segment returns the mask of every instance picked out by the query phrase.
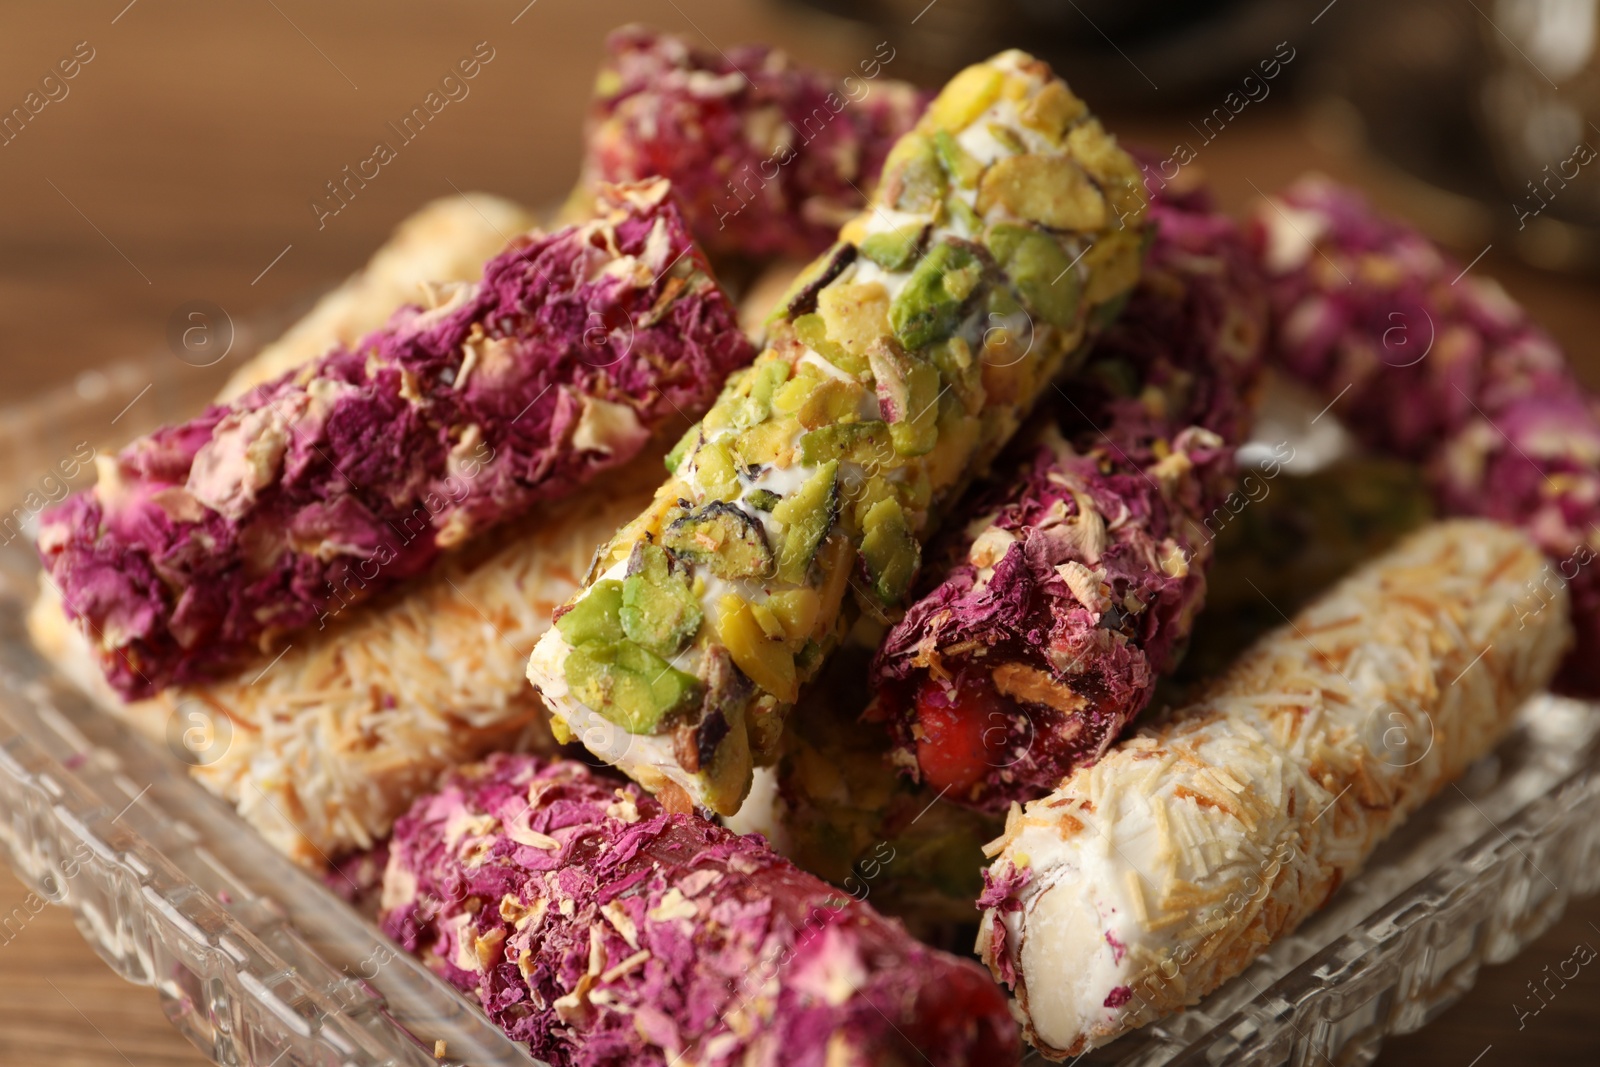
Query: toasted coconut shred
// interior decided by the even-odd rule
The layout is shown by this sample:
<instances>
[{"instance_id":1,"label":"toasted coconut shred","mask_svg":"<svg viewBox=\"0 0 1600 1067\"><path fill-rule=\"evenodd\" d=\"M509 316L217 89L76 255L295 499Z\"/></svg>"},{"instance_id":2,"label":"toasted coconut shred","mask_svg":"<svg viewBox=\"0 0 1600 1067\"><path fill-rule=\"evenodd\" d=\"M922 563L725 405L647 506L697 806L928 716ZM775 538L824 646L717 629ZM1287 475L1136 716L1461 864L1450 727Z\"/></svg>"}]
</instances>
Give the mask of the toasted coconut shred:
<instances>
[{"instance_id":1,"label":"toasted coconut shred","mask_svg":"<svg viewBox=\"0 0 1600 1067\"><path fill-rule=\"evenodd\" d=\"M986 880L978 949L998 979L1012 986L1028 1037L1050 1057L1070 1057L1195 1001L1234 975L1323 904L1406 817L1491 748L1509 726L1520 703L1550 681L1571 638L1565 602L1537 617L1517 617L1517 595L1544 565L1544 557L1524 534L1479 520L1460 520L1431 526L1360 570L1256 645L1196 702L1112 748L1098 763L1071 774L1052 795L1014 811Z\"/></svg>"}]
</instances>

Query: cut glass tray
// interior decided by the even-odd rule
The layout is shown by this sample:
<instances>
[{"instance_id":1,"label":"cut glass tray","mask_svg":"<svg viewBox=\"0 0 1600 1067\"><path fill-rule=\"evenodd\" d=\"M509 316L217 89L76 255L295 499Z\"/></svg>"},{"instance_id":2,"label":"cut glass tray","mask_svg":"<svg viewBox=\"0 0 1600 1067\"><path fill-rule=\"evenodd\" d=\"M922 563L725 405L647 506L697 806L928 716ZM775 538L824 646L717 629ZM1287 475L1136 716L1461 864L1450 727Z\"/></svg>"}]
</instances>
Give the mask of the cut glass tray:
<instances>
[{"instance_id":1,"label":"cut glass tray","mask_svg":"<svg viewBox=\"0 0 1600 1067\"><path fill-rule=\"evenodd\" d=\"M32 650L21 621L38 579L31 551L20 536L0 549L0 847L21 879L44 898L71 909L84 938L125 979L157 988L166 1014L205 1054L230 1067L465 1064L494 1067L537 1063L463 997L389 942L374 925L266 844L225 805L188 778L180 761L92 705ZM1360 1064L1372 1060L1384 1036L1422 1027L1472 985L1481 964L1505 962L1558 918L1570 897L1600 889L1600 706L1540 696L1524 708L1513 735L1379 849L1364 873L1344 885L1332 905L1195 1008L1131 1035L1083 1059L1095 1065ZM198 409L218 385L220 374L163 362L126 364L22 408L0 409L0 517L57 490L40 476L84 440L102 447Z\"/></svg>"}]
</instances>

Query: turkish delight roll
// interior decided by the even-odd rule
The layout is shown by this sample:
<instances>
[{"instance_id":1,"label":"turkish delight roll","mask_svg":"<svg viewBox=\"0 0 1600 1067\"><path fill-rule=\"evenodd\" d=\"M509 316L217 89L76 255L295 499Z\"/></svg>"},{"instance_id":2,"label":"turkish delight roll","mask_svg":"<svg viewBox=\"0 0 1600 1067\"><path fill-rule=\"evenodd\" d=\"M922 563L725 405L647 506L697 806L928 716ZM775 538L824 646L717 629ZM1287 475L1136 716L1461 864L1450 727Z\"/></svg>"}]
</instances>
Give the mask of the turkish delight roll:
<instances>
[{"instance_id":1,"label":"turkish delight roll","mask_svg":"<svg viewBox=\"0 0 1600 1067\"><path fill-rule=\"evenodd\" d=\"M285 635L326 620L331 612L422 572L446 551L629 460L682 410L705 409L725 375L752 356L729 301L707 273L663 180L613 188L599 218L554 234L518 240L486 266L481 282L441 291L437 306L402 308L383 329L178 426L157 430L102 465L98 485L43 516L39 551L69 613L90 635L109 682L126 698L144 697L175 683L201 680L253 654L272 654Z\"/></svg>"},{"instance_id":2,"label":"turkish delight roll","mask_svg":"<svg viewBox=\"0 0 1600 1067\"><path fill-rule=\"evenodd\" d=\"M998 979L1013 987L1026 1035L1050 1058L1066 1058L1192 1003L1234 975L1323 904L1397 826L1495 744L1511 724L1520 703L1550 681L1571 638L1564 610L1552 610L1523 623L1515 606L1520 590L1545 563L1536 545L1519 531L1482 520L1457 519L1428 526L1359 570L1251 648L1195 702L1117 744L1096 763L1077 770L1048 796L1011 810L1005 834L992 844L978 949Z\"/></svg>"},{"instance_id":3,"label":"turkish delight roll","mask_svg":"<svg viewBox=\"0 0 1600 1067\"><path fill-rule=\"evenodd\" d=\"M1318 389L1367 445L1425 464L1438 502L1447 513L1488 517L1526 530L1550 557L1550 566L1524 589L1520 602L1529 614L1544 611L1554 588L1569 586L1577 641L1557 680L1559 689L1590 696L1600 695L1600 570L1591 565L1600 549L1600 401L1577 380L1558 346L1498 284L1453 261L1417 230L1377 213L1359 193L1322 178L1301 179L1259 211L1253 223L1254 243L1269 279L1276 326L1273 358L1288 372Z\"/></svg>"},{"instance_id":4,"label":"turkish delight roll","mask_svg":"<svg viewBox=\"0 0 1600 1067\"><path fill-rule=\"evenodd\" d=\"M874 206L843 229L839 243L807 270L771 321L766 349L751 368L733 377L712 410L669 456L670 478L648 510L601 551L591 585L562 611L533 653L528 674L546 699L559 738L574 737L679 808L695 802L727 815L739 809L755 764L770 763L799 689L862 610L886 620L897 610L918 571L922 542L976 474L989 464L1054 377L1078 361L1089 337L1119 309L1138 276L1144 241L1144 201L1135 164L1045 64L1014 50L961 72L890 155Z\"/></svg>"},{"instance_id":5,"label":"turkish delight roll","mask_svg":"<svg viewBox=\"0 0 1600 1067\"><path fill-rule=\"evenodd\" d=\"M786 861L757 836L740 836L696 815L668 813L653 796L574 762L497 755L452 775L397 823L381 893L382 923L386 932L462 990L475 994L496 1024L555 1067L610 1064L805 1067L987 1067L1017 1062L1019 1041L1002 993L977 964L926 948L895 923Z\"/></svg>"},{"instance_id":6,"label":"turkish delight roll","mask_svg":"<svg viewBox=\"0 0 1600 1067\"><path fill-rule=\"evenodd\" d=\"M803 261L830 247L839 228L863 207L891 146L912 127L928 98L922 91L884 75L896 52L888 42L879 45L843 79L798 66L779 50L756 44L715 51L698 49L681 37L632 25L610 34L588 121L583 174L569 210L585 214L599 185L662 176L670 179L692 231L710 254L762 259L786 255Z\"/></svg>"},{"instance_id":7,"label":"turkish delight roll","mask_svg":"<svg viewBox=\"0 0 1600 1067\"><path fill-rule=\"evenodd\" d=\"M1203 602L1214 534L1230 515L1221 508L1237 485L1233 454L1249 432L1252 398L1267 327L1259 279L1236 225L1199 202L1181 207L1157 200L1150 206L1156 239L1125 315L1097 342L1086 368L1051 398L1019 464L985 488L970 506L971 522L949 532L936 552L954 562L941 583L916 602L883 641L874 664L875 703L867 716L887 721L897 735L896 763L952 800L994 813L1044 794L1075 767L1095 760L1149 701L1159 676L1172 668Z\"/></svg>"}]
</instances>

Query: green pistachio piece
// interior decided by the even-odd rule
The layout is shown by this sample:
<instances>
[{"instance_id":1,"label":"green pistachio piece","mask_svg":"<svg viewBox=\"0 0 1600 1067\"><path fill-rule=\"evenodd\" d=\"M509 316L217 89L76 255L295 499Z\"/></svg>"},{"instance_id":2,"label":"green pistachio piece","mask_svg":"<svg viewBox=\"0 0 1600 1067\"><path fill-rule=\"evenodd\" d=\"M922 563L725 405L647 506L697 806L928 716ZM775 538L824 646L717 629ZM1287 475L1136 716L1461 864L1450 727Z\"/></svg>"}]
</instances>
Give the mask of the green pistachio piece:
<instances>
[{"instance_id":1,"label":"green pistachio piece","mask_svg":"<svg viewBox=\"0 0 1600 1067\"><path fill-rule=\"evenodd\" d=\"M732 388L725 391L717 406L715 417L707 417L719 428L742 430L759 424L768 418L771 412L770 404L774 391L788 379L789 367L787 361L780 358L768 358L760 361L748 368L739 372Z\"/></svg>"},{"instance_id":2,"label":"green pistachio piece","mask_svg":"<svg viewBox=\"0 0 1600 1067\"><path fill-rule=\"evenodd\" d=\"M672 559L664 549L641 541L635 547L629 561L627 576L623 583L620 623L627 638L652 653L669 658L680 652L693 638L701 625L703 613L700 603L691 590L687 573L672 566Z\"/></svg>"},{"instance_id":3,"label":"green pistachio piece","mask_svg":"<svg viewBox=\"0 0 1600 1067\"><path fill-rule=\"evenodd\" d=\"M764 488L757 488L747 493L744 499L753 507L760 511L771 512L775 506L782 498L776 493Z\"/></svg>"},{"instance_id":4,"label":"green pistachio piece","mask_svg":"<svg viewBox=\"0 0 1600 1067\"><path fill-rule=\"evenodd\" d=\"M918 225L904 227L872 234L863 239L860 245L861 254L885 270L897 271L908 268L916 258L927 230L926 226Z\"/></svg>"},{"instance_id":5,"label":"green pistachio piece","mask_svg":"<svg viewBox=\"0 0 1600 1067\"><path fill-rule=\"evenodd\" d=\"M822 646L817 641L808 639L795 656L796 668L804 674L808 675L820 665L824 657Z\"/></svg>"},{"instance_id":6,"label":"green pistachio piece","mask_svg":"<svg viewBox=\"0 0 1600 1067\"><path fill-rule=\"evenodd\" d=\"M936 154L945 172L958 187L968 189L975 188L984 166L962 147L956 139L946 130L939 130L934 134L933 141Z\"/></svg>"},{"instance_id":7,"label":"green pistachio piece","mask_svg":"<svg viewBox=\"0 0 1600 1067\"><path fill-rule=\"evenodd\" d=\"M1010 127L1000 123L989 123L986 131L1012 154L1022 154L1027 152L1027 145L1020 135Z\"/></svg>"},{"instance_id":8,"label":"green pistachio piece","mask_svg":"<svg viewBox=\"0 0 1600 1067\"><path fill-rule=\"evenodd\" d=\"M916 350L950 336L963 317L964 306L982 279L983 265L977 254L968 247L947 241L934 246L922 259L890 306L889 319L896 336L907 350Z\"/></svg>"},{"instance_id":9,"label":"green pistachio piece","mask_svg":"<svg viewBox=\"0 0 1600 1067\"><path fill-rule=\"evenodd\" d=\"M705 443L695 455L696 481L709 497L720 499L732 499L737 497L739 490L737 466L726 440L719 439Z\"/></svg>"},{"instance_id":10,"label":"green pistachio piece","mask_svg":"<svg viewBox=\"0 0 1600 1067\"><path fill-rule=\"evenodd\" d=\"M903 510L898 502L892 499L885 499L874 505L865 515L861 551L876 594L885 604L895 604L906 594L920 564L920 546L912 535Z\"/></svg>"},{"instance_id":11,"label":"green pistachio piece","mask_svg":"<svg viewBox=\"0 0 1600 1067\"><path fill-rule=\"evenodd\" d=\"M784 525L784 536L778 552L777 577L783 581L798 584L803 583L817 549L835 521L839 503L837 480L838 464L836 460L825 463L795 491L783 499L772 510L773 518Z\"/></svg>"},{"instance_id":12,"label":"green pistachio piece","mask_svg":"<svg viewBox=\"0 0 1600 1067\"><path fill-rule=\"evenodd\" d=\"M1004 223L992 226L985 238L987 246L1032 311L1044 321L1063 329L1070 330L1076 327L1081 303L1081 284L1071 259L1052 235L1028 226Z\"/></svg>"},{"instance_id":13,"label":"green pistachio piece","mask_svg":"<svg viewBox=\"0 0 1600 1067\"><path fill-rule=\"evenodd\" d=\"M696 677L673 668L665 659L625 639L614 644L578 646L568 654L563 671L573 695L608 720L634 734L659 733L669 715L691 709L699 703L702 686Z\"/></svg>"},{"instance_id":14,"label":"green pistachio piece","mask_svg":"<svg viewBox=\"0 0 1600 1067\"><path fill-rule=\"evenodd\" d=\"M845 460L866 466L879 465L889 462L895 454L888 425L881 420L825 425L802 435L799 441L801 460L808 465L819 465L832 460Z\"/></svg>"},{"instance_id":15,"label":"green pistachio piece","mask_svg":"<svg viewBox=\"0 0 1600 1067\"><path fill-rule=\"evenodd\" d=\"M608 644L624 639L620 613L623 601L623 582L613 579L605 579L595 583L586 595L555 621L555 627L569 645Z\"/></svg>"},{"instance_id":16,"label":"green pistachio piece","mask_svg":"<svg viewBox=\"0 0 1600 1067\"><path fill-rule=\"evenodd\" d=\"M881 341L867 349L874 376L880 410L890 425L891 438L897 454L905 456L924 455L937 443L937 411L935 405L941 391L940 373L936 367L926 361L907 355L891 342Z\"/></svg>"},{"instance_id":17,"label":"green pistachio piece","mask_svg":"<svg viewBox=\"0 0 1600 1067\"><path fill-rule=\"evenodd\" d=\"M739 464L746 468L750 468L772 464L782 467L788 466L795 429L793 422L788 420L769 420L744 431L734 440L731 449ZM733 501L739 495L736 488L732 491L721 494L720 499Z\"/></svg>"},{"instance_id":18,"label":"green pistachio piece","mask_svg":"<svg viewBox=\"0 0 1600 1067\"><path fill-rule=\"evenodd\" d=\"M694 512L678 508L668 513L668 524L662 535L662 545L678 555L708 567L716 576L728 579L764 579L773 575L774 559L761 524L735 505L714 500Z\"/></svg>"},{"instance_id":19,"label":"green pistachio piece","mask_svg":"<svg viewBox=\"0 0 1600 1067\"><path fill-rule=\"evenodd\" d=\"M861 386L831 378L820 383L812 390L796 413L797 422L808 431L827 425L859 420L865 392Z\"/></svg>"},{"instance_id":20,"label":"green pistachio piece","mask_svg":"<svg viewBox=\"0 0 1600 1067\"><path fill-rule=\"evenodd\" d=\"M1004 86L1005 74L991 64L979 63L965 68L949 81L928 108L927 119L935 127L959 132L976 120L999 96Z\"/></svg>"},{"instance_id":21,"label":"green pistachio piece","mask_svg":"<svg viewBox=\"0 0 1600 1067\"><path fill-rule=\"evenodd\" d=\"M883 172L896 186L893 195L893 205L897 210L917 214L935 214L944 198L948 187L946 175L932 141L922 133L912 132L901 138L885 162Z\"/></svg>"},{"instance_id":22,"label":"green pistachio piece","mask_svg":"<svg viewBox=\"0 0 1600 1067\"><path fill-rule=\"evenodd\" d=\"M984 224L980 216L958 196L951 195L946 204L952 219L970 235L976 236L982 231Z\"/></svg>"},{"instance_id":23,"label":"green pistachio piece","mask_svg":"<svg viewBox=\"0 0 1600 1067\"><path fill-rule=\"evenodd\" d=\"M793 325L796 335L801 342L838 368L850 374L859 374L866 369L866 360L849 352L845 347L829 337L825 321L819 314L813 313L795 319Z\"/></svg>"},{"instance_id":24,"label":"green pistachio piece","mask_svg":"<svg viewBox=\"0 0 1600 1067\"><path fill-rule=\"evenodd\" d=\"M679 440L665 458L665 465L669 474L676 474L684 459L699 445L701 438L701 423L696 422Z\"/></svg>"},{"instance_id":25,"label":"green pistachio piece","mask_svg":"<svg viewBox=\"0 0 1600 1067\"><path fill-rule=\"evenodd\" d=\"M837 277L855 260L858 253L855 246L841 241L811 263L799 274L766 320L768 324L783 318L794 319L816 311L816 294Z\"/></svg>"}]
</instances>

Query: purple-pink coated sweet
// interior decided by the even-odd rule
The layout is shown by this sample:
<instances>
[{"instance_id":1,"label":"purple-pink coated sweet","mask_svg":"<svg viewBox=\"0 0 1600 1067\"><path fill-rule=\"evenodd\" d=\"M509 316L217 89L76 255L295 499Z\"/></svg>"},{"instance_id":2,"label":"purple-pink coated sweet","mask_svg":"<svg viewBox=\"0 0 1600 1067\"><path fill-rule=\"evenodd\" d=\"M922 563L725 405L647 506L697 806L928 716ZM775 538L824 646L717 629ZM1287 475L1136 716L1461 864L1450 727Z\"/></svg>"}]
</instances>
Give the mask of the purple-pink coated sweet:
<instances>
[{"instance_id":1,"label":"purple-pink coated sweet","mask_svg":"<svg viewBox=\"0 0 1600 1067\"><path fill-rule=\"evenodd\" d=\"M1314 176L1295 183L1253 219L1249 235L1268 279L1274 319L1271 357L1283 370L1320 391L1365 444L1424 465L1441 509L1451 514L1482 516L1520 527L1534 537L1552 561L1548 572L1518 610L1536 614L1559 584L1569 584L1577 641L1557 680L1557 688L1579 695L1600 696L1600 577L1594 565L1600 530L1600 401L1578 382L1556 342L1497 284L1448 257L1416 229L1377 213L1360 193Z\"/></svg>"},{"instance_id":2,"label":"purple-pink coated sweet","mask_svg":"<svg viewBox=\"0 0 1600 1067\"><path fill-rule=\"evenodd\" d=\"M544 762L533 756L499 755L453 774L397 823L385 876L382 921L385 931L462 990L476 995L497 1025L556 1067L699 1064L709 1067L810 1067L888 1063L1002 1067L1019 1059L1018 1034L999 989L978 965L928 948L867 906L801 870L774 852L759 835L740 836L696 815L669 813L644 790L571 761Z\"/></svg>"},{"instance_id":3,"label":"purple-pink coated sweet","mask_svg":"<svg viewBox=\"0 0 1600 1067\"><path fill-rule=\"evenodd\" d=\"M954 563L889 633L874 662L875 703L868 715L887 720L896 737L895 763L959 803L995 812L1045 794L1075 767L1094 761L1149 701L1158 675L1172 667L1203 601L1214 527L1207 520L1236 490L1235 451L1249 433L1252 396L1266 330L1259 277L1236 226L1192 196L1180 206L1155 197L1151 211L1155 234L1145 273L1127 308L1047 411L1017 460L979 490L968 513L980 517L929 553Z\"/></svg>"},{"instance_id":4,"label":"purple-pink coated sweet","mask_svg":"<svg viewBox=\"0 0 1600 1067\"><path fill-rule=\"evenodd\" d=\"M861 210L892 144L912 127L930 95L884 75L896 52L886 41L842 78L794 65L781 51L754 45L721 50L693 48L684 38L632 25L611 33L588 120L584 188L596 181L624 181L659 175L671 179L695 235L711 254L761 258L785 255L805 260L833 245L839 227Z\"/></svg>"},{"instance_id":5,"label":"purple-pink coated sweet","mask_svg":"<svg viewBox=\"0 0 1600 1067\"><path fill-rule=\"evenodd\" d=\"M442 551L566 493L635 456L649 439L709 407L726 375L754 358L729 300L712 279L663 180L608 190L596 220L552 234L521 237L486 266L482 281L445 291L434 308L407 307L353 348L342 348L184 424L158 430L123 449L97 485L42 516L38 548L69 612L88 632L110 684L129 699L207 677L254 654L271 654L281 635L325 621L348 605L426 569Z\"/></svg>"}]
</instances>

